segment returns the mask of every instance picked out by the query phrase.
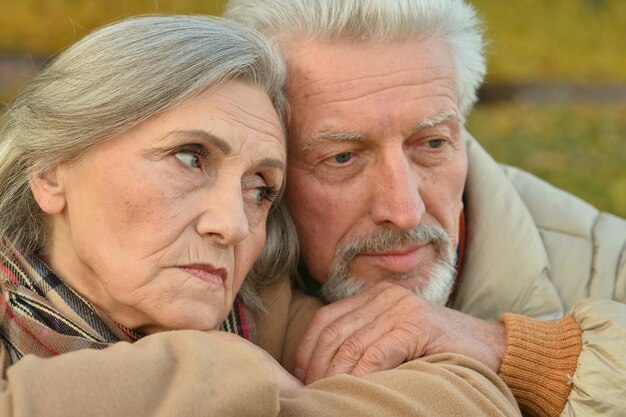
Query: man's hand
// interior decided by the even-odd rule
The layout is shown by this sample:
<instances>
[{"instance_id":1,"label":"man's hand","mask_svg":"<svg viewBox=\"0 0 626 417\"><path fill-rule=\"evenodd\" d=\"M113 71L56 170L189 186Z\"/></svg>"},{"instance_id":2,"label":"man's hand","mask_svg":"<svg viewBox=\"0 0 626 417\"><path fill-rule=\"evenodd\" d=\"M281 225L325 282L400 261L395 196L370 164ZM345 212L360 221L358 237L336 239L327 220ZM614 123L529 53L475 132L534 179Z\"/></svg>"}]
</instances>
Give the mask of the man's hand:
<instances>
[{"instance_id":1,"label":"man's hand","mask_svg":"<svg viewBox=\"0 0 626 417\"><path fill-rule=\"evenodd\" d=\"M497 373L500 367L506 346L505 326L500 323L490 323L427 301L401 286L382 281L358 295L327 305L318 311L304 335L296 354L296 376L307 385L321 378L343 373L359 376L373 372L393 368L406 361L432 354L447 352L462 354L478 360Z\"/></svg>"}]
</instances>

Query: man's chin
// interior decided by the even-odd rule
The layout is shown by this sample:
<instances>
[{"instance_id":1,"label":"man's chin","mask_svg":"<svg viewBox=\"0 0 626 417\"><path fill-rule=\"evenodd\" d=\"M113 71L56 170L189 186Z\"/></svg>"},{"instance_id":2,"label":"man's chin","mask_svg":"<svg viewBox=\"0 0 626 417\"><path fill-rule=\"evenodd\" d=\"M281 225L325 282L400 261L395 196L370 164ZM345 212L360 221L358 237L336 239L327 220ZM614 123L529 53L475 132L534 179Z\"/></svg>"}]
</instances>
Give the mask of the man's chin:
<instances>
[{"instance_id":1,"label":"man's chin","mask_svg":"<svg viewBox=\"0 0 626 417\"><path fill-rule=\"evenodd\" d=\"M439 264L434 267L427 285L426 285L416 291L421 297L431 302L441 305L446 305L453 290L456 276L456 269Z\"/></svg>"},{"instance_id":2,"label":"man's chin","mask_svg":"<svg viewBox=\"0 0 626 417\"><path fill-rule=\"evenodd\" d=\"M455 273L455 269L440 264L434 266L429 277L416 277L414 273L400 274L393 274L374 280L374 282L386 281L395 283L404 287L425 299L434 303L445 305L448 300L454 285ZM356 295L368 288L370 284L359 281L351 277L341 276L331 276L327 282L322 285L320 296L325 303L331 303L349 297Z\"/></svg>"}]
</instances>

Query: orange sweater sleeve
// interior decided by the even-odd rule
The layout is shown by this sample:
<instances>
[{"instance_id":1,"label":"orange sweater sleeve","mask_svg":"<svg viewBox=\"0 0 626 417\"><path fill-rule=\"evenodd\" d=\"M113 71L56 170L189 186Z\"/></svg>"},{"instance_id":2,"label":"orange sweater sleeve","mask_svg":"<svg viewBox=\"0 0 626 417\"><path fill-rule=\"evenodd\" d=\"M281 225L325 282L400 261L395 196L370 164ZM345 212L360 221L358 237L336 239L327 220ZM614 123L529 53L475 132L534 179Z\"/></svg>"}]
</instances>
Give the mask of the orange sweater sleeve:
<instances>
[{"instance_id":1,"label":"orange sweater sleeve","mask_svg":"<svg viewBox=\"0 0 626 417\"><path fill-rule=\"evenodd\" d=\"M565 406L572 387L571 379L577 367L577 362L582 346L581 330L574 318L568 316L556 321L543 321L507 312L499 320L505 324L507 341L507 347L499 375L509 387L513 393L522 411L538 417L556 417L560 415Z\"/></svg>"}]
</instances>

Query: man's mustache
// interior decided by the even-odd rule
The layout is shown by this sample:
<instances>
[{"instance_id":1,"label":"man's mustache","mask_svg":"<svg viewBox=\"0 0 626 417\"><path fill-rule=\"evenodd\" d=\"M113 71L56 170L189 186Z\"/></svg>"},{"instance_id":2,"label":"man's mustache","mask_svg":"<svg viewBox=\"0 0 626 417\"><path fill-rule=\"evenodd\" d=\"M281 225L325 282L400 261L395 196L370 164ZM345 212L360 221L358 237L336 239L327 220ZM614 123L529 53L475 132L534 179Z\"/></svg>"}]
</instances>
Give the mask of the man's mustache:
<instances>
[{"instance_id":1,"label":"man's mustache","mask_svg":"<svg viewBox=\"0 0 626 417\"><path fill-rule=\"evenodd\" d=\"M335 253L335 261L340 261L349 263L357 256L364 254L381 253L399 249L408 245L423 244L432 243L438 253L452 245L452 240L447 231L440 227L426 224L421 224L409 230L380 229L368 235L356 237L340 246Z\"/></svg>"}]
</instances>

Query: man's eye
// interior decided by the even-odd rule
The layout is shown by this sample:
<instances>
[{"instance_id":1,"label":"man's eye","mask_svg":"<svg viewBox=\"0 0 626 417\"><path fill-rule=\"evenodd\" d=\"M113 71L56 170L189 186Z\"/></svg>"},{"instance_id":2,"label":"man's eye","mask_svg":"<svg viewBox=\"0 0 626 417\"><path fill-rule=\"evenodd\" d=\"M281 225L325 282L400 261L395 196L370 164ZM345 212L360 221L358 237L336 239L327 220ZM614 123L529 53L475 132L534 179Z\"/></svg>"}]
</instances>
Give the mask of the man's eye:
<instances>
[{"instance_id":1,"label":"man's eye","mask_svg":"<svg viewBox=\"0 0 626 417\"><path fill-rule=\"evenodd\" d=\"M352 158L353 154L350 152L344 152L334 156L334 159L336 163L342 164L346 163Z\"/></svg>"},{"instance_id":2,"label":"man's eye","mask_svg":"<svg viewBox=\"0 0 626 417\"><path fill-rule=\"evenodd\" d=\"M432 139L427 142L428 147L433 149L440 148L444 143L445 142L444 139Z\"/></svg>"},{"instance_id":3,"label":"man's eye","mask_svg":"<svg viewBox=\"0 0 626 417\"><path fill-rule=\"evenodd\" d=\"M200 167L200 158L196 155L192 153L184 152L179 152L174 155L180 160L180 161L187 165L191 167L196 168Z\"/></svg>"}]
</instances>

